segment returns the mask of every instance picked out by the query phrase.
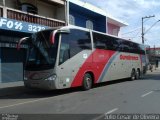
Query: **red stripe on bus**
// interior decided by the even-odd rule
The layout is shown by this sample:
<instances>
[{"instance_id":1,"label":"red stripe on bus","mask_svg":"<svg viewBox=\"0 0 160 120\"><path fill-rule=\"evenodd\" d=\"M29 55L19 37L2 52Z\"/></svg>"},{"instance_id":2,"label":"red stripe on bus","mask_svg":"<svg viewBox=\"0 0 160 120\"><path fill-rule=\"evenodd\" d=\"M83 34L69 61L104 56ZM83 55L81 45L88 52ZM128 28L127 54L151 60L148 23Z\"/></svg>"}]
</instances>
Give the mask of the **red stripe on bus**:
<instances>
[{"instance_id":1,"label":"red stripe on bus","mask_svg":"<svg viewBox=\"0 0 160 120\"><path fill-rule=\"evenodd\" d=\"M104 50L96 49L86 60L80 68L75 77L74 78L73 83L72 81L71 87L75 87L80 86L82 85L83 77L86 72L92 72L94 75L94 79L95 79L94 83L96 83L98 80L105 66L108 62L111 57L112 57L115 52L115 51L108 50Z\"/></svg>"}]
</instances>

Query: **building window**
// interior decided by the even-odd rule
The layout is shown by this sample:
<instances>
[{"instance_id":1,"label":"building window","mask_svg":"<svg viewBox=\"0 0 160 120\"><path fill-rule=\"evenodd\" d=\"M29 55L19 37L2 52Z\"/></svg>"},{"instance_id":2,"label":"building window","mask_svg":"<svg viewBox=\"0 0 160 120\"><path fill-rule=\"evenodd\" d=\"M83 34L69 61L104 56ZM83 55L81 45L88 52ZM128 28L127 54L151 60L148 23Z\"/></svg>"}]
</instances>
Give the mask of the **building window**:
<instances>
[{"instance_id":1,"label":"building window","mask_svg":"<svg viewBox=\"0 0 160 120\"><path fill-rule=\"evenodd\" d=\"M118 36L118 29L113 29L113 35Z\"/></svg>"},{"instance_id":2,"label":"building window","mask_svg":"<svg viewBox=\"0 0 160 120\"><path fill-rule=\"evenodd\" d=\"M74 25L75 25L75 19L73 15L69 15L69 24Z\"/></svg>"},{"instance_id":3,"label":"building window","mask_svg":"<svg viewBox=\"0 0 160 120\"><path fill-rule=\"evenodd\" d=\"M93 29L93 22L89 20L87 20L86 23L86 28L94 30Z\"/></svg>"},{"instance_id":4,"label":"building window","mask_svg":"<svg viewBox=\"0 0 160 120\"><path fill-rule=\"evenodd\" d=\"M36 14L38 13L38 11L37 7L29 3L22 3L21 5L21 9L22 11L31 13Z\"/></svg>"}]
</instances>

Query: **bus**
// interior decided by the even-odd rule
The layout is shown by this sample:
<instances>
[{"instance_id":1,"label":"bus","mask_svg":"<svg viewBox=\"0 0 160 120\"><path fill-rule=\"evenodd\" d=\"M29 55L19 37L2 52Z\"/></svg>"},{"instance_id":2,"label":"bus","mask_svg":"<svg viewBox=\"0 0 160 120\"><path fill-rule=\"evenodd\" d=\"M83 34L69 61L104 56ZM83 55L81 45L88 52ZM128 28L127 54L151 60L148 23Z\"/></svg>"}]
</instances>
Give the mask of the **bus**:
<instances>
[{"instance_id":1,"label":"bus","mask_svg":"<svg viewBox=\"0 0 160 120\"><path fill-rule=\"evenodd\" d=\"M125 78L129 78L132 80L139 79L143 75L146 62L145 46L134 42L117 37L103 33L91 30L84 28L69 26L63 26L65 27L53 28L34 33L29 37L22 38L17 45L18 49L20 48L22 42L24 41L28 44L28 48L26 57L26 61L24 73L24 86L31 88L37 88L49 90L56 89L61 89L81 86L85 90L91 89L94 84L108 81L121 79Z\"/></svg>"}]
</instances>

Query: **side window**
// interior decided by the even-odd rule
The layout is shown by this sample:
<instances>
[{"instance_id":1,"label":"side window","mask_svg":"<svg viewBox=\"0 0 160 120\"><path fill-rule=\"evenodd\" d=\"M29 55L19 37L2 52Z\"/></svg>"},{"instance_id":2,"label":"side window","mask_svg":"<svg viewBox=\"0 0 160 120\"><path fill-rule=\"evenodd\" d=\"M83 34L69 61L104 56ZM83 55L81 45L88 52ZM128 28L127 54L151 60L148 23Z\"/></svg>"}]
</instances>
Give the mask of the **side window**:
<instances>
[{"instance_id":1,"label":"side window","mask_svg":"<svg viewBox=\"0 0 160 120\"><path fill-rule=\"evenodd\" d=\"M119 44L116 39L117 38L112 37L97 33L93 33L94 45L94 47L98 49L113 50L117 50L119 45Z\"/></svg>"},{"instance_id":2,"label":"side window","mask_svg":"<svg viewBox=\"0 0 160 120\"><path fill-rule=\"evenodd\" d=\"M61 41L60 54L59 63L61 64L63 63L70 58L74 56L80 52L84 50L91 49L91 42L90 33L85 31L75 29L71 29L69 34L61 34Z\"/></svg>"},{"instance_id":3,"label":"side window","mask_svg":"<svg viewBox=\"0 0 160 120\"><path fill-rule=\"evenodd\" d=\"M67 34L62 34L61 37L61 42L60 51L59 60L59 64L62 64L63 63L70 58L69 49L69 35Z\"/></svg>"},{"instance_id":4,"label":"side window","mask_svg":"<svg viewBox=\"0 0 160 120\"><path fill-rule=\"evenodd\" d=\"M107 49L107 43L105 35L104 35L97 33L93 33L94 47L98 49Z\"/></svg>"},{"instance_id":5,"label":"side window","mask_svg":"<svg viewBox=\"0 0 160 120\"><path fill-rule=\"evenodd\" d=\"M124 40L120 39L115 40L117 41L117 51L123 51L123 41Z\"/></svg>"},{"instance_id":6,"label":"side window","mask_svg":"<svg viewBox=\"0 0 160 120\"><path fill-rule=\"evenodd\" d=\"M75 17L73 15L69 15L69 24L74 25L75 25Z\"/></svg>"},{"instance_id":7,"label":"side window","mask_svg":"<svg viewBox=\"0 0 160 120\"><path fill-rule=\"evenodd\" d=\"M93 29L93 22L91 20L87 20L86 23L86 28L94 30Z\"/></svg>"},{"instance_id":8,"label":"side window","mask_svg":"<svg viewBox=\"0 0 160 120\"><path fill-rule=\"evenodd\" d=\"M140 54L140 48L138 44L136 43L132 43L132 47L131 45L132 51L130 52Z\"/></svg>"},{"instance_id":9,"label":"side window","mask_svg":"<svg viewBox=\"0 0 160 120\"><path fill-rule=\"evenodd\" d=\"M119 50L119 43L117 38L111 37L110 37L109 41L110 39L110 44L111 48L109 49L114 50Z\"/></svg>"},{"instance_id":10,"label":"side window","mask_svg":"<svg viewBox=\"0 0 160 120\"><path fill-rule=\"evenodd\" d=\"M122 43L121 46L121 51L124 52L130 52L130 49L129 42L125 40L124 40L120 43Z\"/></svg>"},{"instance_id":11,"label":"side window","mask_svg":"<svg viewBox=\"0 0 160 120\"><path fill-rule=\"evenodd\" d=\"M91 42L90 33L85 31L72 29L70 35L69 39L70 51L70 57L72 57L83 50L90 49L91 49Z\"/></svg>"}]
</instances>

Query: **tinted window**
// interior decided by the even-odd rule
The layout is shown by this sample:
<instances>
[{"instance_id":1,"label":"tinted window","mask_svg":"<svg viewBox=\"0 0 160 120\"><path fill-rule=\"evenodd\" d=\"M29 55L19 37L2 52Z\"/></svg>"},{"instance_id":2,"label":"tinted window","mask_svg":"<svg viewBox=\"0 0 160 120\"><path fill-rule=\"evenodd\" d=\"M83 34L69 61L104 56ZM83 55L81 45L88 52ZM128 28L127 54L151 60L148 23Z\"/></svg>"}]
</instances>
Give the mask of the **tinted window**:
<instances>
[{"instance_id":1,"label":"tinted window","mask_svg":"<svg viewBox=\"0 0 160 120\"><path fill-rule=\"evenodd\" d=\"M119 38L116 38L109 36L94 32L93 33L94 47L98 49L112 50L116 51L127 52L141 54L145 54L144 48L143 46L138 44L131 41L124 40Z\"/></svg>"},{"instance_id":2,"label":"tinted window","mask_svg":"<svg viewBox=\"0 0 160 120\"><path fill-rule=\"evenodd\" d=\"M123 40L121 40L121 44L120 47L121 47L120 51L125 52L132 52L130 50L129 41Z\"/></svg>"},{"instance_id":3,"label":"tinted window","mask_svg":"<svg viewBox=\"0 0 160 120\"><path fill-rule=\"evenodd\" d=\"M108 49L107 46L106 36L104 35L99 34L97 33L93 33L94 45L95 48L102 49Z\"/></svg>"},{"instance_id":4,"label":"tinted window","mask_svg":"<svg viewBox=\"0 0 160 120\"><path fill-rule=\"evenodd\" d=\"M42 70L49 69L53 68L56 62L57 53L58 47L59 38L59 34L56 34L55 38L55 42L54 44L50 44L50 34L51 34L53 30L46 30L37 33L31 34L33 35L29 38L28 43L29 46L27 54L27 63L26 70L35 70L40 69Z\"/></svg>"},{"instance_id":5,"label":"tinted window","mask_svg":"<svg viewBox=\"0 0 160 120\"><path fill-rule=\"evenodd\" d=\"M101 34L97 33L93 33L94 47L100 49L113 50L117 50L119 45L119 44L116 39L117 38L115 38Z\"/></svg>"},{"instance_id":6,"label":"tinted window","mask_svg":"<svg viewBox=\"0 0 160 120\"><path fill-rule=\"evenodd\" d=\"M85 31L79 30L71 29L69 34L62 34L61 41L60 57L60 64L66 61L67 59L72 57L83 50L90 49L91 49L91 44L90 33Z\"/></svg>"}]
</instances>

